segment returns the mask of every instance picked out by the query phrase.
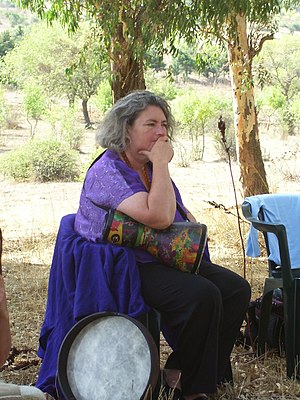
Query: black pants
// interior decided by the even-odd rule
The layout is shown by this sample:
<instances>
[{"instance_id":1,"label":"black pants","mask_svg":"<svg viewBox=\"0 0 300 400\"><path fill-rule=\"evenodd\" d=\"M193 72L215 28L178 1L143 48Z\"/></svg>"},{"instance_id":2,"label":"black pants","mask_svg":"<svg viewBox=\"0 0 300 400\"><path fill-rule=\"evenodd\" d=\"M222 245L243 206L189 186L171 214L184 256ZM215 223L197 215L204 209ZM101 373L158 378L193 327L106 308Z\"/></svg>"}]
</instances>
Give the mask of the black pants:
<instances>
[{"instance_id":1,"label":"black pants","mask_svg":"<svg viewBox=\"0 0 300 400\"><path fill-rule=\"evenodd\" d=\"M182 391L186 395L202 392L207 393L215 392L219 383L223 381L230 365L230 355L250 301L251 291L248 282L232 271L206 261L202 261L198 275L186 273L158 264L140 264L139 268L141 277L142 293L146 303L161 312L163 321L172 333L176 332L176 346L166 362L166 368L178 369L182 371L181 377Z\"/></svg>"}]
</instances>

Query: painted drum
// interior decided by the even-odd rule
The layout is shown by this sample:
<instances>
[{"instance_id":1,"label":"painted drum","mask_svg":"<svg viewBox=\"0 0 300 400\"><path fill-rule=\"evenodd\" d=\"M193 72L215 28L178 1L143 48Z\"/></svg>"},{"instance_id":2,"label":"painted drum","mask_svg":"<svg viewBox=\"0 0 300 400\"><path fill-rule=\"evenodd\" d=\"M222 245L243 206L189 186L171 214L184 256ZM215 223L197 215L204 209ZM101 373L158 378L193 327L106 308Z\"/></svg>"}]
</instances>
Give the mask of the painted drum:
<instances>
[{"instance_id":1,"label":"painted drum","mask_svg":"<svg viewBox=\"0 0 300 400\"><path fill-rule=\"evenodd\" d=\"M68 332L60 348L58 359L58 381L63 394L67 400L141 400L149 390L154 390L159 377L159 362L158 351L152 336L143 324L128 316L116 313L96 313L82 319Z\"/></svg>"},{"instance_id":2,"label":"painted drum","mask_svg":"<svg viewBox=\"0 0 300 400\"><path fill-rule=\"evenodd\" d=\"M164 264L182 271L197 274L202 258L207 240L207 227L203 224L189 221L183 222L175 222L165 229L159 230L143 225L130 217L116 210L110 209L106 217L106 221L103 233L103 239L113 244L142 249L148 252L158 259Z\"/></svg>"}]
</instances>

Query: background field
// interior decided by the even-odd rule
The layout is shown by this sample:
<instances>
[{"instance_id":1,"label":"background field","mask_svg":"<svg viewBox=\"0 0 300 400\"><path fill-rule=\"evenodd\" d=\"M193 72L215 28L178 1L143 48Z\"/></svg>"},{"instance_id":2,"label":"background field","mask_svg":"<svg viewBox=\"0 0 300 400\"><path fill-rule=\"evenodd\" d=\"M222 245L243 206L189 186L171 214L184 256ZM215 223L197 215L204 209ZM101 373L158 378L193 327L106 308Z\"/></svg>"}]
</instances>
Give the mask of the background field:
<instances>
[{"instance_id":1,"label":"background field","mask_svg":"<svg viewBox=\"0 0 300 400\"><path fill-rule=\"evenodd\" d=\"M63 215L76 212L81 188L81 182L55 183L15 183L2 178L0 182L1 202L0 223L4 239L3 272L6 284L13 339L13 346L10 357L0 373L0 378L8 382L27 384L35 384L41 360L36 355L39 333L43 319L47 294L47 284L54 243L60 219ZM264 256L258 260L247 259L246 267L243 264L243 254L241 242L238 232L238 220L233 187L228 162L220 160L214 146L214 140L208 139L203 161L192 162L188 168L178 166L178 156L171 162L172 177L182 192L185 203L198 219L208 225L210 252L213 260L243 275L250 281L253 291L252 297L256 298L261 292L264 277L267 269ZM222 388L216 398L221 399L291 399L300 398L300 384L285 379L285 359L270 353L263 359L256 358L251 349L247 349L240 346L234 349L233 360L235 383L233 387ZM268 131L261 134L261 143L271 192L298 192L300 171L298 156L299 138L295 136L282 139L280 134ZM15 148L20 146L30 139L30 128L25 119L20 118L17 128L3 130L0 139L0 156ZM87 162L95 148L94 141L95 129L85 130L85 138L80 150L83 161ZM239 205L243 199L239 178L239 169L237 164L233 162L232 167L236 192ZM5 94L9 102L19 111L21 101L19 95L12 91ZM43 137L49 132L51 126L40 120L37 129L36 138ZM245 243L249 226L241 219L241 226ZM162 363L169 349L162 337ZM80 114L77 123L83 126L83 121ZM199 83L199 90L208 90L202 87ZM188 140L184 145L189 146Z\"/></svg>"}]
</instances>

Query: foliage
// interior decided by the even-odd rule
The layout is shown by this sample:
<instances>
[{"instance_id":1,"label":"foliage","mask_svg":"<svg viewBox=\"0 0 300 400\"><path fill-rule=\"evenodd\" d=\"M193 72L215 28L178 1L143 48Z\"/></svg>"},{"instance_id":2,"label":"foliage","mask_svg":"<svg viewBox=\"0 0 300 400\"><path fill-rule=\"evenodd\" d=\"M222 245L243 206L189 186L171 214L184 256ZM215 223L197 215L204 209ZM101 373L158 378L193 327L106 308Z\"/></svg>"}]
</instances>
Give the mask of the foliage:
<instances>
[{"instance_id":1,"label":"foliage","mask_svg":"<svg viewBox=\"0 0 300 400\"><path fill-rule=\"evenodd\" d=\"M299 11L297 12L290 12L282 13L280 20L280 25L281 27L289 29L290 33L292 33L296 32L300 30L300 15Z\"/></svg>"},{"instance_id":2,"label":"foliage","mask_svg":"<svg viewBox=\"0 0 300 400\"><path fill-rule=\"evenodd\" d=\"M51 125L51 135L54 140L58 140L63 142L67 144L71 149L75 150L79 150L83 140L84 134L84 129L78 124L77 117L78 112L76 107L64 107L60 104L52 102L47 110L46 119Z\"/></svg>"},{"instance_id":3,"label":"foliage","mask_svg":"<svg viewBox=\"0 0 300 400\"><path fill-rule=\"evenodd\" d=\"M0 84L0 133L1 131L1 130L6 124L7 108L4 97L4 93L2 88Z\"/></svg>"},{"instance_id":4,"label":"foliage","mask_svg":"<svg viewBox=\"0 0 300 400\"><path fill-rule=\"evenodd\" d=\"M156 48L154 47L150 47L150 48L145 55L145 66L148 68L153 69L157 72L162 71L166 68L166 65L163 58L163 54L162 53L158 53Z\"/></svg>"},{"instance_id":5,"label":"foliage","mask_svg":"<svg viewBox=\"0 0 300 400\"><path fill-rule=\"evenodd\" d=\"M163 97L167 100L169 101L175 99L175 98L179 93L179 92L174 83L169 76L163 77L160 75L152 71L148 71L146 75L146 86L147 90L149 90Z\"/></svg>"},{"instance_id":6,"label":"foliage","mask_svg":"<svg viewBox=\"0 0 300 400\"><path fill-rule=\"evenodd\" d=\"M70 104L74 103L76 97L86 101L96 92L100 81L107 72L107 54L98 38L94 37L89 33L86 25L83 25L81 30L75 36L71 37L57 23L51 28L46 26L45 21L32 26L30 30L26 33L16 48L6 55L5 60L6 74L22 88L29 81L33 81L40 86L47 92L49 97L67 96Z\"/></svg>"},{"instance_id":7,"label":"foliage","mask_svg":"<svg viewBox=\"0 0 300 400\"><path fill-rule=\"evenodd\" d=\"M5 14L5 15L10 22L11 26L13 27L21 25L24 25L26 22L26 18L23 14L15 12L16 11L7 11Z\"/></svg>"},{"instance_id":8,"label":"foliage","mask_svg":"<svg viewBox=\"0 0 300 400\"><path fill-rule=\"evenodd\" d=\"M297 115L293 110L292 105L295 97L299 95L300 87L300 68L297 60L300 56L300 38L296 35L283 35L271 42L265 44L264 48L260 55L259 60L260 69L263 69L268 72L261 76L261 86L265 85L271 87L272 96L268 100L269 105L279 113L280 119L283 127L289 135L294 135L297 122ZM262 78L264 76L264 81Z\"/></svg>"},{"instance_id":9,"label":"foliage","mask_svg":"<svg viewBox=\"0 0 300 400\"><path fill-rule=\"evenodd\" d=\"M12 178L17 181L36 181L40 182L59 181L73 181L79 174L79 157L77 153L73 151L64 143L52 140L37 141L33 140L24 146L1 157L0 162L0 172L4 175Z\"/></svg>"},{"instance_id":10,"label":"foliage","mask_svg":"<svg viewBox=\"0 0 300 400\"><path fill-rule=\"evenodd\" d=\"M104 80L99 84L98 89L96 94L93 98L93 102L94 102L98 110L103 114L111 107L113 103L112 96L112 92L111 87L108 80Z\"/></svg>"},{"instance_id":11,"label":"foliage","mask_svg":"<svg viewBox=\"0 0 300 400\"><path fill-rule=\"evenodd\" d=\"M61 139L69 145L70 149L79 150L84 136L84 130L80 127L76 121L76 111L74 107L73 108L69 107L69 108L63 110L62 122L61 133Z\"/></svg>"},{"instance_id":12,"label":"foliage","mask_svg":"<svg viewBox=\"0 0 300 400\"><path fill-rule=\"evenodd\" d=\"M287 103L299 92L300 86L300 67L298 61L300 54L300 38L296 35L283 35L277 39L266 43L260 55L258 60L261 66L267 71L265 85L272 85L279 89L282 94L285 98Z\"/></svg>"},{"instance_id":13,"label":"foliage","mask_svg":"<svg viewBox=\"0 0 300 400\"><path fill-rule=\"evenodd\" d=\"M189 46L181 44L172 60L172 72L174 75L178 75L182 73L184 78L187 79L190 74L195 70L196 65L195 50L193 46Z\"/></svg>"},{"instance_id":14,"label":"foliage","mask_svg":"<svg viewBox=\"0 0 300 400\"><path fill-rule=\"evenodd\" d=\"M196 57L196 63L195 63L197 71L202 74L207 78L211 76L217 79L224 71L228 70L228 59L227 52L224 46L224 44L214 43L210 41L205 41L198 49Z\"/></svg>"},{"instance_id":15,"label":"foliage","mask_svg":"<svg viewBox=\"0 0 300 400\"><path fill-rule=\"evenodd\" d=\"M144 53L155 44L159 53L163 52L166 39L170 39L172 50L176 50L174 44L179 35L192 42L200 35L213 36L226 41L231 67L232 80L234 88L235 114L237 118L236 131L239 147L244 149L244 156L240 161L241 179L246 196L258 192L269 191L258 138L257 117L253 92L252 67L253 58L260 50L264 42L273 37L274 29L267 33L265 27L269 28L274 16L279 14L286 4L289 8L294 2L297 6L299 1L287 0L243 0L236 2L230 0L221 2L217 0L176 1L164 0L158 2L154 0L140 1L125 0L121 2L86 0L73 0L66 2L55 0L48 2L44 0L19 0L18 4L31 9L50 22L58 19L72 31L77 30L83 15L101 27L110 56L112 69L112 84L114 101L123 96L133 89L143 89L145 85L143 70ZM241 77L246 77L247 86L241 87ZM247 37L247 26L250 26L252 34ZM250 168L247 164L251 157L254 161ZM258 174L261 179L255 179ZM260 28L255 30L254 26Z\"/></svg>"},{"instance_id":16,"label":"foliage","mask_svg":"<svg viewBox=\"0 0 300 400\"><path fill-rule=\"evenodd\" d=\"M20 39L23 35L24 31L23 31L22 27L19 26L17 30L6 30L0 33L0 57L3 57L10 51L14 48Z\"/></svg>"},{"instance_id":17,"label":"foliage","mask_svg":"<svg viewBox=\"0 0 300 400\"><path fill-rule=\"evenodd\" d=\"M190 91L179 97L173 102L173 107L174 115L179 125L179 129L183 134L187 134L192 141L192 150L193 154L192 159L197 160L202 159L205 147L205 136L208 130L214 132L215 128L211 128L212 122L215 127L217 126L217 120L220 114L228 113L230 105L227 101L215 95L211 95L201 96L191 91Z\"/></svg>"},{"instance_id":18,"label":"foliage","mask_svg":"<svg viewBox=\"0 0 300 400\"><path fill-rule=\"evenodd\" d=\"M29 84L25 86L23 93L24 93L23 106L27 119L31 127L31 137L34 137L36 127L38 122L41 118L46 112L47 108L45 95L40 87L33 83ZM33 119L34 123L31 122L31 119Z\"/></svg>"}]
</instances>

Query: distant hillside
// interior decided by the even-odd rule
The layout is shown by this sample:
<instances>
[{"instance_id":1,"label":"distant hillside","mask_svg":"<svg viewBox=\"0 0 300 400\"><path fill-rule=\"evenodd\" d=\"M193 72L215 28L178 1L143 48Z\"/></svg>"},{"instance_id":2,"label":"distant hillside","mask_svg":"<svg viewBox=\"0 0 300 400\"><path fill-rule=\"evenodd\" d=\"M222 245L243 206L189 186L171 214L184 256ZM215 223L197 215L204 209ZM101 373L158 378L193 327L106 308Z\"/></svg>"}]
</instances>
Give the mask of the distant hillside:
<instances>
[{"instance_id":1,"label":"distant hillside","mask_svg":"<svg viewBox=\"0 0 300 400\"><path fill-rule=\"evenodd\" d=\"M23 10L17 7L11 2L7 1L0 0L0 33L9 29L14 28L20 25L27 25L33 22L37 18L27 10Z\"/></svg>"}]
</instances>

